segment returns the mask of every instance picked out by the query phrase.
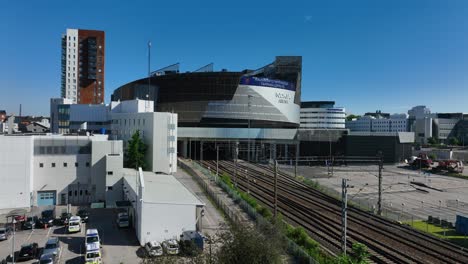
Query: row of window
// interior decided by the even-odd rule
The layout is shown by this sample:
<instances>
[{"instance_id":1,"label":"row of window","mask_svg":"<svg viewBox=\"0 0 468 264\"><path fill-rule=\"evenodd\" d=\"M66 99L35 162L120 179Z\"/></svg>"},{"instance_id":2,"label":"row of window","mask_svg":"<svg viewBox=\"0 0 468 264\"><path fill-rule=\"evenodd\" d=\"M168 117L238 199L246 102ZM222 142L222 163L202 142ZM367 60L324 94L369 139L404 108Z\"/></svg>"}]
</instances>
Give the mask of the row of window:
<instances>
[{"instance_id":1,"label":"row of window","mask_svg":"<svg viewBox=\"0 0 468 264\"><path fill-rule=\"evenodd\" d=\"M64 162L63 165L64 168L68 167L68 163L66 162ZM39 163L39 167L42 168L44 168L44 163ZM54 168L55 168L57 164L55 163L51 163L51 167ZM89 167L90 165L89 161L88 163L87 161L85 164L86 167ZM77 162L75 162L75 167L79 167L79 163Z\"/></svg>"},{"instance_id":2,"label":"row of window","mask_svg":"<svg viewBox=\"0 0 468 264\"><path fill-rule=\"evenodd\" d=\"M131 125L133 120L133 126L138 125L138 126L142 124L143 125L145 125L145 119L142 119L142 122L140 122L140 119L122 119L124 120L113 119L112 122L112 124L127 125Z\"/></svg>"}]
</instances>

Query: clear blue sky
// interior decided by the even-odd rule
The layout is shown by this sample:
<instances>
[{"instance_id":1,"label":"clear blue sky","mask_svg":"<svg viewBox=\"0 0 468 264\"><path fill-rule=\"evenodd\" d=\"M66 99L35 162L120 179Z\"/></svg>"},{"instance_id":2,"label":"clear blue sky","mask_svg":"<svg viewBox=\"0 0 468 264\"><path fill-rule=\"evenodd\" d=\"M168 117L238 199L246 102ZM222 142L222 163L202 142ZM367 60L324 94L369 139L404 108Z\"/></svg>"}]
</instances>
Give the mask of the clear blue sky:
<instances>
[{"instance_id":1,"label":"clear blue sky","mask_svg":"<svg viewBox=\"0 0 468 264\"><path fill-rule=\"evenodd\" d=\"M192 71L212 61L216 69L242 70L246 68L254 69L273 61L275 55L303 55L302 100L333 100L354 114L369 111L406 112L411 106L425 104L434 111L468 111L468 1L459 0L443 1L418 0L366 1L282 1L278 4L268 1L139 1L4 1L0 10L0 109L18 113L19 104L23 103L23 114L49 115L49 98L60 96L60 38L67 28L98 29L106 31L106 103L114 89L125 83L145 76L147 72L147 41L152 40L152 70L180 61L182 71Z\"/></svg>"}]
</instances>

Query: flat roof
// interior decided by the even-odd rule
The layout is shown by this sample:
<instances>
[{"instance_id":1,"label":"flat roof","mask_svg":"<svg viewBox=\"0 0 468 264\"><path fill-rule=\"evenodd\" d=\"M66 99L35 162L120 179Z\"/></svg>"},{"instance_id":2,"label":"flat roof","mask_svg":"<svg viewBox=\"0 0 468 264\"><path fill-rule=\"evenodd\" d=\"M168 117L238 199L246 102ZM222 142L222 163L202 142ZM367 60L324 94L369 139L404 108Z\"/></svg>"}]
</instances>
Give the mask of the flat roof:
<instances>
[{"instance_id":1,"label":"flat roof","mask_svg":"<svg viewBox=\"0 0 468 264\"><path fill-rule=\"evenodd\" d=\"M157 203L180 204L205 205L198 197L187 189L185 185L178 181L173 175L157 174L151 172L143 171L145 189L144 194L144 203Z\"/></svg>"}]
</instances>

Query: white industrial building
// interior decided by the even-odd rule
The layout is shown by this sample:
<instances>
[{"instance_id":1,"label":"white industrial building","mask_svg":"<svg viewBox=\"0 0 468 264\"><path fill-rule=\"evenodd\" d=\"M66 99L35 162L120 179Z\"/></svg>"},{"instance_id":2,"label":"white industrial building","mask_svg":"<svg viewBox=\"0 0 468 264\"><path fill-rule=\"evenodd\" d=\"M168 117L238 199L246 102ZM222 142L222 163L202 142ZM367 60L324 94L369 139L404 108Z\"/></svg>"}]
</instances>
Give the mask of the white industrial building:
<instances>
[{"instance_id":1,"label":"white industrial building","mask_svg":"<svg viewBox=\"0 0 468 264\"><path fill-rule=\"evenodd\" d=\"M334 107L335 102L331 101L310 101L308 102L301 102L300 117L300 129L345 129L345 121L346 117L345 108L341 107Z\"/></svg>"},{"instance_id":2,"label":"white industrial building","mask_svg":"<svg viewBox=\"0 0 468 264\"><path fill-rule=\"evenodd\" d=\"M127 142L136 131L140 130L140 135L148 148L146 158L150 171L171 174L177 170L177 114L160 112L153 112L154 106L154 101L138 100L122 101L112 102L108 105L97 105L71 104L70 100L53 98L51 101L51 133L74 133L86 131L93 133L105 133L110 135L111 139L124 141L124 149Z\"/></svg>"},{"instance_id":3,"label":"white industrial building","mask_svg":"<svg viewBox=\"0 0 468 264\"><path fill-rule=\"evenodd\" d=\"M122 168L122 141L109 141L106 135L87 136L39 135L0 135L0 210L9 210L17 208L29 208L33 206L64 205L69 203L74 205L87 204L94 202L106 202L107 174L114 171L119 172Z\"/></svg>"},{"instance_id":4,"label":"white industrial building","mask_svg":"<svg viewBox=\"0 0 468 264\"><path fill-rule=\"evenodd\" d=\"M142 246L149 241L156 241L161 242L167 239L178 239L183 231L194 230L199 230L199 224L203 215L203 208L205 204L202 202L181 183L171 175L157 174L150 172L137 171L132 169L124 169L123 176L124 199L131 204L130 215L136 231L137 238Z\"/></svg>"}]
</instances>

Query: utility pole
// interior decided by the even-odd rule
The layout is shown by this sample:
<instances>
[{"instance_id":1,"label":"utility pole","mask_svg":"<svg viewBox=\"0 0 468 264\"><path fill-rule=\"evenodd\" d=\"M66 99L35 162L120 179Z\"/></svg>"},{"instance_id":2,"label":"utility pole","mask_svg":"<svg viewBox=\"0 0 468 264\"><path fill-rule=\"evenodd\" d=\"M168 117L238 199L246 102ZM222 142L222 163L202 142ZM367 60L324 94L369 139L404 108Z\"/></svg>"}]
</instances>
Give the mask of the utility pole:
<instances>
[{"instance_id":1,"label":"utility pole","mask_svg":"<svg viewBox=\"0 0 468 264\"><path fill-rule=\"evenodd\" d=\"M237 145L240 143L236 142L235 153L235 157L234 164L235 162L234 175L234 182L236 189L237 187L237 170L238 154L239 150L238 149L239 146Z\"/></svg>"},{"instance_id":2,"label":"utility pole","mask_svg":"<svg viewBox=\"0 0 468 264\"><path fill-rule=\"evenodd\" d=\"M216 183L219 175L219 145L216 145L216 176L215 181Z\"/></svg>"},{"instance_id":3,"label":"utility pole","mask_svg":"<svg viewBox=\"0 0 468 264\"><path fill-rule=\"evenodd\" d=\"M347 179L342 179L342 242L341 240L342 254L346 256L346 250L347 244L346 246L347 238L347 187L348 189L347 183Z\"/></svg>"},{"instance_id":4,"label":"utility pole","mask_svg":"<svg viewBox=\"0 0 468 264\"><path fill-rule=\"evenodd\" d=\"M248 161L250 164L250 159L251 143L250 136L251 118L251 98L253 97L252 95L248 95L248 116L249 114L248 121Z\"/></svg>"},{"instance_id":5,"label":"utility pole","mask_svg":"<svg viewBox=\"0 0 468 264\"><path fill-rule=\"evenodd\" d=\"M295 163L295 167L294 174L296 178L297 176L298 163L299 155L299 143L296 143L296 148Z\"/></svg>"},{"instance_id":6,"label":"utility pole","mask_svg":"<svg viewBox=\"0 0 468 264\"><path fill-rule=\"evenodd\" d=\"M382 214L382 177L383 163L383 159L380 155L379 160L379 164L378 181L378 209L377 213L380 217Z\"/></svg>"},{"instance_id":7,"label":"utility pole","mask_svg":"<svg viewBox=\"0 0 468 264\"><path fill-rule=\"evenodd\" d=\"M277 214L277 184L278 170L277 161L275 157L274 164L274 216L276 220Z\"/></svg>"}]
</instances>

